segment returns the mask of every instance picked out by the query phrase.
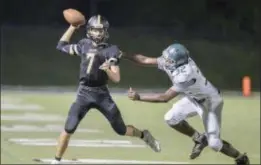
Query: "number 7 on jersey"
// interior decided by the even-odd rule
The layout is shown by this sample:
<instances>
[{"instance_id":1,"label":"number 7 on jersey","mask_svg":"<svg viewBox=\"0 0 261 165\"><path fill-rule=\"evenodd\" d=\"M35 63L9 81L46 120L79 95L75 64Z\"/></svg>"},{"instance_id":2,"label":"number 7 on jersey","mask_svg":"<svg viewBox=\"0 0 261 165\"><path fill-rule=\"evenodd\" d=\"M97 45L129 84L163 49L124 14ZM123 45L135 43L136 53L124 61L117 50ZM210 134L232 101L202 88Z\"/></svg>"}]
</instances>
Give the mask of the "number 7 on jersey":
<instances>
[{"instance_id":1,"label":"number 7 on jersey","mask_svg":"<svg viewBox=\"0 0 261 165\"><path fill-rule=\"evenodd\" d=\"M87 74L90 74L93 64L95 55L97 54L93 53L87 53L86 55L86 59L89 61L88 64L86 71Z\"/></svg>"}]
</instances>

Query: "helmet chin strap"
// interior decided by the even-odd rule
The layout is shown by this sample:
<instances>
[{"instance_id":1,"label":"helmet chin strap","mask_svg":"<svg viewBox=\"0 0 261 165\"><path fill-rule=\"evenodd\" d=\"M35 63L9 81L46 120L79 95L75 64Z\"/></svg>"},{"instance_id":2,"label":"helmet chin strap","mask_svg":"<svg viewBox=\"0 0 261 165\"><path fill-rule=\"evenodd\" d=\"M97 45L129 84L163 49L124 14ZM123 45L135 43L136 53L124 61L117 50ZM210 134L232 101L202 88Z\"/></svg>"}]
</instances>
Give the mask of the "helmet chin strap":
<instances>
[{"instance_id":1,"label":"helmet chin strap","mask_svg":"<svg viewBox=\"0 0 261 165\"><path fill-rule=\"evenodd\" d=\"M93 39L87 34L86 33L87 38L89 38L94 46L98 46L100 44L104 43L103 40L99 42L98 42Z\"/></svg>"},{"instance_id":2,"label":"helmet chin strap","mask_svg":"<svg viewBox=\"0 0 261 165\"><path fill-rule=\"evenodd\" d=\"M88 38L92 41L95 45L103 42L103 39L102 39L99 41L94 38L87 33L86 36Z\"/></svg>"}]
</instances>

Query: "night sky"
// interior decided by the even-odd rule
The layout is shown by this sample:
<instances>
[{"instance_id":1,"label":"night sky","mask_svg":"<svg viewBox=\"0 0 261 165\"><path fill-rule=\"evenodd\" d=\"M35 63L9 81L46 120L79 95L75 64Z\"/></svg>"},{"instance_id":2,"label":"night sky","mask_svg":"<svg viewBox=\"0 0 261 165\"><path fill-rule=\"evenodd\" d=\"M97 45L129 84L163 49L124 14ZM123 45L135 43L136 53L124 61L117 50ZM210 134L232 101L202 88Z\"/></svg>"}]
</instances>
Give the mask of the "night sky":
<instances>
[{"instance_id":1,"label":"night sky","mask_svg":"<svg viewBox=\"0 0 261 165\"><path fill-rule=\"evenodd\" d=\"M238 23L241 29L251 33L255 32L257 28L255 28L260 14L260 0L251 0L247 3L243 0L91 0L13 0L1 0L2 21L6 24L47 24L51 25L66 24L62 16L62 10L69 8L74 8L80 10L87 17L93 14L97 14L98 13L104 15L110 22L114 26L174 26L179 23L182 22L189 26L195 26L199 24L205 24L210 21L213 17L218 17L226 22Z\"/></svg>"}]
</instances>

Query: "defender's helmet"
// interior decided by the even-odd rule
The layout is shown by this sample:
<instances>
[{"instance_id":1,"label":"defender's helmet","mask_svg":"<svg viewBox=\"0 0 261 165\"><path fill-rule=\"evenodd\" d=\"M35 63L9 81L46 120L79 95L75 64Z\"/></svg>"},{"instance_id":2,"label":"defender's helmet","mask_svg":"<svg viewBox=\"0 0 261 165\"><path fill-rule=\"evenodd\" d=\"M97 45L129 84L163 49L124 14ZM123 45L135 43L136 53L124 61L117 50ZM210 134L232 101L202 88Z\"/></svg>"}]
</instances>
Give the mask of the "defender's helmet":
<instances>
[{"instance_id":1,"label":"defender's helmet","mask_svg":"<svg viewBox=\"0 0 261 165\"><path fill-rule=\"evenodd\" d=\"M86 28L87 28L87 31L86 36L92 40L96 43L100 43L106 41L109 37L108 31L107 31L109 27L109 22L103 17L99 15L94 15L96 16L93 16L88 20Z\"/></svg>"},{"instance_id":2,"label":"defender's helmet","mask_svg":"<svg viewBox=\"0 0 261 165\"><path fill-rule=\"evenodd\" d=\"M174 70L180 66L188 63L189 56L189 52L183 45L175 43L169 46L163 51L162 58L164 59L165 67L170 70Z\"/></svg>"}]
</instances>

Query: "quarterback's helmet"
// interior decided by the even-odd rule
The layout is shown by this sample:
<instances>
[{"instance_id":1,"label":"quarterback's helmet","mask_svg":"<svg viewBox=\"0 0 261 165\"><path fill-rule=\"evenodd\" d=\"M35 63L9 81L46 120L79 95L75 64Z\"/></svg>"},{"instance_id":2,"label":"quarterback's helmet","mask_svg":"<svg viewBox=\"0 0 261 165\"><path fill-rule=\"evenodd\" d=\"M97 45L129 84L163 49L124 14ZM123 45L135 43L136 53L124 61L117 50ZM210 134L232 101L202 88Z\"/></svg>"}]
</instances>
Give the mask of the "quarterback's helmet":
<instances>
[{"instance_id":1,"label":"quarterback's helmet","mask_svg":"<svg viewBox=\"0 0 261 165\"><path fill-rule=\"evenodd\" d=\"M109 22L103 17L99 15L94 15L96 16L93 16L88 20L86 28L87 30L87 34L86 32L87 37L94 41L96 43L100 43L106 41L109 37L108 31L107 31L109 27Z\"/></svg>"}]
</instances>

